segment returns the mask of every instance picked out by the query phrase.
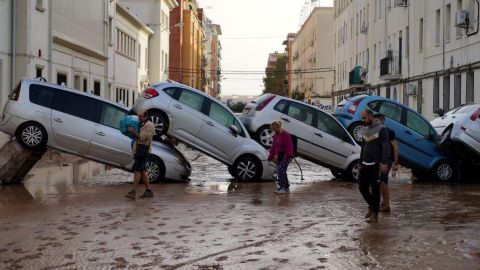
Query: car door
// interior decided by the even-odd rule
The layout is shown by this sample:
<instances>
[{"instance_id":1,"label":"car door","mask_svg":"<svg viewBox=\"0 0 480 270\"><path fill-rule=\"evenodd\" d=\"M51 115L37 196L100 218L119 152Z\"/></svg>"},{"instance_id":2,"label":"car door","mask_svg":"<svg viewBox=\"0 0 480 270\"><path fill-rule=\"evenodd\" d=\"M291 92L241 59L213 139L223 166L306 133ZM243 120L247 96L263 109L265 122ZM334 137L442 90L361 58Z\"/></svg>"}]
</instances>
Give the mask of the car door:
<instances>
[{"instance_id":1,"label":"car door","mask_svg":"<svg viewBox=\"0 0 480 270\"><path fill-rule=\"evenodd\" d=\"M308 106L296 102L290 101L284 113L281 118L283 125L284 129L291 134L297 137L297 153L304 155L309 155L309 150L311 146L312 137L314 129L312 125L314 116L314 109Z\"/></svg>"},{"instance_id":2,"label":"car door","mask_svg":"<svg viewBox=\"0 0 480 270\"><path fill-rule=\"evenodd\" d=\"M358 151L357 147L348 135L343 127L331 116L321 111L317 111L317 116L314 125L314 132L312 138L312 147L309 149L310 153L315 159L338 168L344 168L347 159Z\"/></svg>"},{"instance_id":3,"label":"car door","mask_svg":"<svg viewBox=\"0 0 480 270\"><path fill-rule=\"evenodd\" d=\"M408 161L412 161L412 158L410 156L411 152L408 151L409 148L407 144L403 135L405 131L405 127L402 123L403 107L395 103L387 101L383 101L383 102L375 104L376 111L384 115L385 115L385 126L390 129L394 131L396 135L399 147L399 156L403 159Z\"/></svg>"},{"instance_id":4,"label":"car door","mask_svg":"<svg viewBox=\"0 0 480 270\"><path fill-rule=\"evenodd\" d=\"M118 106L101 101L101 107L98 122L95 126L91 144L88 152L88 156L94 159L120 167L126 167L132 162L132 150L131 145L132 139L124 135L120 131L120 121L125 118L128 114L126 110Z\"/></svg>"},{"instance_id":5,"label":"car door","mask_svg":"<svg viewBox=\"0 0 480 270\"><path fill-rule=\"evenodd\" d=\"M34 112L35 121L39 122L43 126L45 127L46 131L50 134L52 129L51 125L52 125L51 119L52 115L51 110L53 104L54 98L54 94L57 89L51 87L40 85L34 84L29 85L29 99L32 104L31 108Z\"/></svg>"},{"instance_id":6,"label":"car door","mask_svg":"<svg viewBox=\"0 0 480 270\"><path fill-rule=\"evenodd\" d=\"M241 126L233 114L217 102L210 99L208 102L204 124L201 128L198 136L197 145L216 158L228 164L232 164L234 158L243 144L245 139L245 135ZM235 136L230 129L231 125L235 125L240 133Z\"/></svg>"},{"instance_id":7,"label":"car door","mask_svg":"<svg viewBox=\"0 0 480 270\"><path fill-rule=\"evenodd\" d=\"M397 133L398 138L404 142L400 147L405 147L405 149L400 148L400 151L405 151L411 160L422 167L427 168L433 159L434 155L437 151L437 145L434 139L432 127L426 120L412 110L405 109L405 124L403 132L399 134Z\"/></svg>"},{"instance_id":8,"label":"car door","mask_svg":"<svg viewBox=\"0 0 480 270\"><path fill-rule=\"evenodd\" d=\"M97 110L98 100L87 96L73 93L68 91L60 90L55 92L55 100L52 109L52 126L55 144L59 148L69 152L75 153L79 155L84 156L88 153L88 149L90 144L95 126L94 118Z\"/></svg>"},{"instance_id":9,"label":"car door","mask_svg":"<svg viewBox=\"0 0 480 270\"><path fill-rule=\"evenodd\" d=\"M187 143L194 144L196 143L198 133L203 124L205 115L201 112L204 106L205 96L190 90L181 88L177 88L174 99L170 104L169 111L172 117L172 121L170 131L171 135Z\"/></svg>"}]
</instances>

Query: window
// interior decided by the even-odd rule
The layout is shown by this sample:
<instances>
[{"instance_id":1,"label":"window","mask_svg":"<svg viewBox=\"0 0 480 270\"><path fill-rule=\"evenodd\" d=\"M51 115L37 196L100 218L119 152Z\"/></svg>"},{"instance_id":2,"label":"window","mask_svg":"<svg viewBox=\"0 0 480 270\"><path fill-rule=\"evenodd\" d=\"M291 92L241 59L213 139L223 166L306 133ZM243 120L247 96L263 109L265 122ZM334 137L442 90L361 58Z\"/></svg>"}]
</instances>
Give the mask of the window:
<instances>
[{"instance_id":1,"label":"window","mask_svg":"<svg viewBox=\"0 0 480 270\"><path fill-rule=\"evenodd\" d=\"M457 27L456 30L456 36L457 38L461 38L463 33L463 28L459 27ZM457 0L457 11L459 11L463 9L463 1L461 0Z\"/></svg>"},{"instance_id":2,"label":"window","mask_svg":"<svg viewBox=\"0 0 480 270\"><path fill-rule=\"evenodd\" d=\"M62 85L62 83L64 83L66 87L67 83L67 75L62 73L57 73L57 83L58 85Z\"/></svg>"},{"instance_id":3,"label":"window","mask_svg":"<svg viewBox=\"0 0 480 270\"><path fill-rule=\"evenodd\" d=\"M119 108L113 105L105 103L103 103L102 108L100 119L100 124L116 129L120 129L120 121L125 118L128 114L126 111Z\"/></svg>"},{"instance_id":4,"label":"window","mask_svg":"<svg viewBox=\"0 0 480 270\"><path fill-rule=\"evenodd\" d=\"M226 109L219 104L215 102L211 101L208 116L215 121L225 127L228 128L235 123L235 119L233 115Z\"/></svg>"},{"instance_id":5,"label":"window","mask_svg":"<svg viewBox=\"0 0 480 270\"><path fill-rule=\"evenodd\" d=\"M275 110L279 112L282 112L283 113L286 107L286 105L289 103L285 100L283 100L279 101L274 107L274 111Z\"/></svg>"},{"instance_id":6,"label":"window","mask_svg":"<svg viewBox=\"0 0 480 270\"><path fill-rule=\"evenodd\" d=\"M445 32L445 38L444 38L446 42L449 42L451 38L451 16L452 18L451 9L451 4L447 4L446 7L444 16L445 16L444 30Z\"/></svg>"},{"instance_id":7,"label":"window","mask_svg":"<svg viewBox=\"0 0 480 270\"><path fill-rule=\"evenodd\" d=\"M69 93L65 92L66 96L66 100L63 112L67 114L87 120L93 121L95 114L95 109L97 102L95 99L78 94Z\"/></svg>"},{"instance_id":8,"label":"window","mask_svg":"<svg viewBox=\"0 0 480 270\"><path fill-rule=\"evenodd\" d=\"M391 89L388 85L386 88L386 98L390 99L391 97Z\"/></svg>"},{"instance_id":9,"label":"window","mask_svg":"<svg viewBox=\"0 0 480 270\"><path fill-rule=\"evenodd\" d=\"M101 85L100 81L94 81L94 95L100 96L101 92Z\"/></svg>"},{"instance_id":10,"label":"window","mask_svg":"<svg viewBox=\"0 0 480 270\"><path fill-rule=\"evenodd\" d=\"M316 128L337 138L341 140L345 140L346 134L344 128L336 121L330 116L322 112L317 111L317 121Z\"/></svg>"},{"instance_id":11,"label":"window","mask_svg":"<svg viewBox=\"0 0 480 270\"><path fill-rule=\"evenodd\" d=\"M81 76L79 75L75 75L74 78L74 89L76 89L80 90L81 88Z\"/></svg>"},{"instance_id":12,"label":"window","mask_svg":"<svg viewBox=\"0 0 480 270\"><path fill-rule=\"evenodd\" d=\"M474 87L474 71L471 71L466 73L466 103L473 103L474 101L474 96L475 92Z\"/></svg>"},{"instance_id":13,"label":"window","mask_svg":"<svg viewBox=\"0 0 480 270\"><path fill-rule=\"evenodd\" d=\"M379 112L392 120L399 122L401 121L402 109L401 107L393 103L389 102L384 102L380 107Z\"/></svg>"},{"instance_id":14,"label":"window","mask_svg":"<svg viewBox=\"0 0 480 270\"><path fill-rule=\"evenodd\" d=\"M291 102L287 112L287 115L304 123L308 125L312 125L313 118L313 114L314 112L312 108L293 102Z\"/></svg>"},{"instance_id":15,"label":"window","mask_svg":"<svg viewBox=\"0 0 480 270\"><path fill-rule=\"evenodd\" d=\"M204 98L203 96L188 90L183 89L180 94L179 101L180 102L195 110L199 111L203 110L202 109Z\"/></svg>"},{"instance_id":16,"label":"window","mask_svg":"<svg viewBox=\"0 0 480 270\"><path fill-rule=\"evenodd\" d=\"M137 45L136 44L136 40L132 37L128 35L124 32L121 30L117 28L117 40L116 51L123 55L132 59L137 60L136 57L136 49Z\"/></svg>"},{"instance_id":17,"label":"window","mask_svg":"<svg viewBox=\"0 0 480 270\"><path fill-rule=\"evenodd\" d=\"M140 68L141 66L141 58L142 60L141 53L141 44L138 44L138 50L137 54L138 52L137 61L137 67Z\"/></svg>"},{"instance_id":18,"label":"window","mask_svg":"<svg viewBox=\"0 0 480 270\"><path fill-rule=\"evenodd\" d=\"M53 99L54 93L52 88L34 84L31 84L29 88L29 96L30 102L44 107L51 108L52 106Z\"/></svg>"},{"instance_id":19,"label":"window","mask_svg":"<svg viewBox=\"0 0 480 270\"><path fill-rule=\"evenodd\" d=\"M44 77L43 76L43 68L41 67L36 67L36 78Z\"/></svg>"},{"instance_id":20,"label":"window","mask_svg":"<svg viewBox=\"0 0 480 270\"><path fill-rule=\"evenodd\" d=\"M406 44L405 53L407 58L409 57L410 53L410 31L408 25L406 28Z\"/></svg>"},{"instance_id":21,"label":"window","mask_svg":"<svg viewBox=\"0 0 480 270\"><path fill-rule=\"evenodd\" d=\"M430 134L431 129L429 123L418 115L413 112L409 110L407 112L407 127L413 130L419 134L427 138Z\"/></svg>"},{"instance_id":22,"label":"window","mask_svg":"<svg viewBox=\"0 0 480 270\"><path fill-rule=\"evenodd\" d=\"M169 96L174 97L177 89L175 88L166 88L168 89L164 89L164 92L168 94Z\"/></svg>"},{"instance_id":23,"label":"window","mask_svg":"<svg viewBox=\"0 0 480 270\"><path fill-rule=\"evenodd\" d=\"M418 83L417 98L417 112L421 114L423 113L423 84L421 79Z\"/></svg>"},{"instance_id":24,"label":"window","mask_svg":"<svg viewBox=\"0 0 480 270\"><path fill-rule=\"evenodd\" d=\"M423 51L424 43L424 21L422 17L419 22L419 38L418 36L419 42L419 50L420 52Z\"/></svg>"},{"instance_id":25,"label":"window","mask_svg":"<svg viewBox=\"0 0 480 270\"><path fill-rule=\"evenodd\" d=\"M435 78L434 80L433 91L433 112L434 112L438 110L440 106L440 102L439 97L440 97L439 86L439 78Z\"/></svg>"},{"instance_id":26,"label":"window","mask_svg":"<svg viewBox=\"0 0 480 270\"><path fill-rule=\"evenodd\" d=\"M83 81L83 91L86 92L88 91L88 82L86 78L84 78Z\"/></svg>"},{"instance_id":27,"label":"window","mask_svg":"<svg viewBox=\"0 0 480 270\"><path fill-rule=\"evenodd\" d=\"M456 74L454 80L454 107L460 106L462 102L461 101L462 84L461 81L462 77L461 74Z\"/></svg>"},{"instance_id":28,"label":"window","mask_svg":"<svg viewBox=\"0 0 480 270\"><path fill-rule=\"evenodd\" d=\"M443 110L448 111L450 108L450 76L448 75L444 77L443 82Z\"/></svg>"},{"instance_id":29,"label":"window","mask_svg":"<svg viewBox=\"0 0 480 270\"><path fill-rule=\"evenodd\" d=\"M436 16L435 33L435 45L439 45L440 43L440 31L441 27L440 23L441 17L440 18L441 14L440 9L436 10Z\"/></svg>"}]
</instances>

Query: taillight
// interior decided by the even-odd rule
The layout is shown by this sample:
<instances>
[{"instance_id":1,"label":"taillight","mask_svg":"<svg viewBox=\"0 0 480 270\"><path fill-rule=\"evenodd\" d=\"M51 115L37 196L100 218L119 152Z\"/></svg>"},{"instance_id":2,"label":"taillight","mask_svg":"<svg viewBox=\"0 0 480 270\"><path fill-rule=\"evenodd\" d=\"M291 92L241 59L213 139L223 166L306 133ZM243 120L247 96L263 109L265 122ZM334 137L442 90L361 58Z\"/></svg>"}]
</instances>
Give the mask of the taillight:
<instances>
[{"instance_id":1,"label":"taillight","mask_svg":"<svg viewBox=\"0 0 480 270\"><path fill-rule=\"evenodd\" d=\"M11 93L9 96L10 101L11 100L18 101L20 94L21 84L19 83L16 87Z\"/></svg>"},{"instance_id":2,"label":"taillight","mask_svg":"<svg viewBox=\"0 0 480 270\"><path fill-rule=\"evenodd\" d=\"M155 89L151 88L148 88L144 90L143 97L147 99L150 99L158 96L159 94Z\"/></svg>"},{"instance_id":3,"label":"taillight","mask_svg":"<svg viewBox=\"0 0 480 270\"><path fill-rule=\"evenodd\" d=\"M476 121L477 118L480 118L480 108L478 109L472 114L470 118L472 121Z\"/></svg>"},{"instance_id":4,"label":"taillight","mask_svg":"<svg viewBox=\"0 0 480 270\"><path fill-rule=\"evenodd\" d=\"M256 111L260 111L264 109L275 97L275 95L272 95L269 97L264 101L260 104L257 105L256 110Z\"/></svg>"}]
</instances>

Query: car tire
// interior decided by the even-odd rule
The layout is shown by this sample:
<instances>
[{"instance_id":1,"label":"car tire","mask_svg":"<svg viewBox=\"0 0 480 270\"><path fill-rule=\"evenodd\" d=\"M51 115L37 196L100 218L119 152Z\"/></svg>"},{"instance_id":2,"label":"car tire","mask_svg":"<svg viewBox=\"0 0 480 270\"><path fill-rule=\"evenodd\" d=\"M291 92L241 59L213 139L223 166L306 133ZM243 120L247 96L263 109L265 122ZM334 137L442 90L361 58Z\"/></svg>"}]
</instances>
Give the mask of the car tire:
<instances>
[{"instance_id":1,"label":"car tire","mask_svg":"<svg viewBox=\"0 0 480 270\"><path fill-rule=\"evenodd\" d=\"M432 171L432 176L437 180L443 182L455 182L459 180L460 174L458 167L454 163L447 160L442 160L435 165L433 170Z\"/></svg>"},{"instance_id":2,"label":"car tire","mask_svg":"<svg viewBox=\"0 0 480 270\"><path fill-rule=\"evenodd\" d=\"M451 145L451 135L453 127L448 127L442 134L439 139L438 144L441 150L447 150Z\"/></svg>"},{"instance_id":3,"label":"car tire","mask_svg":"<svg viewBox=\"0 0 480 270\"><path fill-rule=\"evenodd\" d=\"M263 170L261 162L257 159L253 157L249 156L242 156L235 161L233 168L234 175L237 180L247 181L260 180Z\"/></svg>"},{"instance_id":4,"label":"car tire","mask_svg":"<svg viewBox=\"0 0 480 270\"><path fill-rule=\"evenodd\" d=\"M351 125L348 130L351 135L358 144L362 143L363 141L362 135L362 130L366 129L366 126L359 122L356 122Z\"/></svg>"},{"instance_id":5,"label":"car tire","mask_svg":"<svg viewBox=\"0 0 480 270\"><path fill-rule=\"evenodd\" d=\"M151 183L157 183L163 180L165 180L165 166L163 162L163 161L156 157L149 157L146 164L146 170L149 177L150 184Z\"/></svg>"},{"instance_id":6,"label":"car tire","mask_svg":"<svg viewBox=\"0 0 480 270\"><path fill-rule=\"evenodd\" d=\"M167 119L164 114L163 114L159 112L150 112L148 113L149 117L149 120L154 124L155 128L155 137L158 137L166 133L167 133L168 127L168 123Z\"/></svg>"},{"instance_id":7,"label":"car tire","mask_svg":"<svg viewBox=\"0 0 480 270\"><path fill-rule=\"evenodd\" d=\"M16 135L17 141L19 141L22 146L29 150L38 151L43 150L46 148L48 140L48 135L44 127L38 123L34 122L29 122L21 125L17 130Z\"/></svg>"},{"instance_id":8,"label":"car tire","mask_svg":"<svg viewBox=\"0 0 480 270\"><path fill-rule=\"evenodd\" d=\"M334 177L338 179L342 179L343 177L343 171L336 169L331 169L331 172Z\"/></svg>"},{"instance_id":9,"label":"car tire","mask_svg":"<svg viewBox=\"0 0 480 270\"><path fill-rule=\"evenodd\" d=\"M345 177L350 180L356 182L358 182L358 180L360 172L360 164L359 160L355 160L357 161L353 161L348 167L344 174Z\"/></svg>"},{"instance_id":10,"label":"car tire","mask_svg":"<svg viewBox=\"0 0 480 270\"><path fill-rule=\"evenodd\" d=\"M236 178L235 173L235 171L233 166L228 166L227 169L228 167L228 171L230 175L234 178Z\"/></svg>"},{"instance_id":11,"label":"car tire","mask_svg":"<svg viewBox=\"0 0 480 270\"><path fill-rule=\"evenodd\" d=\"M257 131L256 135L255 139L256 137L257 142L265 148L268 149L272 146L273 142L273 138L274 132L271 128L270 126L263 126Z\"/></svg>"}]
</instances>

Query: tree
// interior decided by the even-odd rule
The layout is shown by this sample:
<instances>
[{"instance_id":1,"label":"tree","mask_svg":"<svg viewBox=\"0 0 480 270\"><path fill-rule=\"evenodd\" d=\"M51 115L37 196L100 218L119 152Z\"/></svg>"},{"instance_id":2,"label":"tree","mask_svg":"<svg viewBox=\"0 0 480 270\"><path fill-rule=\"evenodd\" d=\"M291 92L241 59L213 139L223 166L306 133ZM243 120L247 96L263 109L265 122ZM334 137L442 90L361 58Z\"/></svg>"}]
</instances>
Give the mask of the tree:
<instances>
[{"instance_id":1,"label":"tree","mask_svg":"<svg viewBox=\"0 0 480 270\"><path fill-rule=\"evenodd\" d=\"M264 84L264 88L263 93L270 93L284 96L285 92L285 79L287 71L286 69L287 65L287 60L285 54L278 54L277 59L276 65L273 69L266 71L267 75L263 80Z\"/></svg>"},{"instance_id":2,"label":"tree","mask_svg":"<svg viewBox=\"0 0 480 270\"><path fill-rule=\"evenodd\" d=\"M237 102L235 103L231 102L227 102L227 106L234 112L236 113L240 113L243 112L244 109L247 104L243 102Z\"/></svg>"},{"instance_id":3,"label":"tree","mask_svg":"<svg viewBox=\"0 0 480 270\"><path fill-rule=\"evenodd\" d=\"M294 91L292 94L292 98L294 99L303 101L305 98L305 93L302 93L298 91Z\"/></svg>"}]
</instances>

